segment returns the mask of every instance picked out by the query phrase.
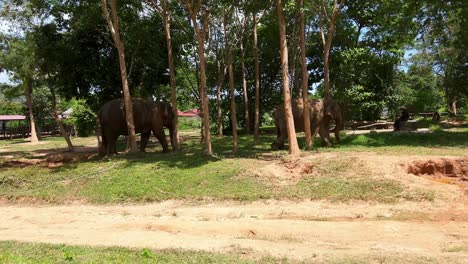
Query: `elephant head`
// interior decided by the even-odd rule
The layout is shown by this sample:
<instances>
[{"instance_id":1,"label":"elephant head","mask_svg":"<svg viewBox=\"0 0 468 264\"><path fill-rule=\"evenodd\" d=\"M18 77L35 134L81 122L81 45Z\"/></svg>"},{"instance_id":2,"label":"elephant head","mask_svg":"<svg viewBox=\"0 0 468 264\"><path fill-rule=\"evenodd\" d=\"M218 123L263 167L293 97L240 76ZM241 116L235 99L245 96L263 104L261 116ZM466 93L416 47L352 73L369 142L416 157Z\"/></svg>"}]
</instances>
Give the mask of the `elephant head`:
<instances>
[{"instance_id":1,"label":"elephant head","mask_svg":"<svg viewBox=\"0 0 468 264\"><path fill-rule=\"evenodd\" d=\"M334 100L329 100L325 101L325 124L329 130L331 121L335 121L335 126L334 131L336 140L339 141L339 131L344 129L344 120L341 107L340 106L338 102Z\"/></svg>"}]
</instances>

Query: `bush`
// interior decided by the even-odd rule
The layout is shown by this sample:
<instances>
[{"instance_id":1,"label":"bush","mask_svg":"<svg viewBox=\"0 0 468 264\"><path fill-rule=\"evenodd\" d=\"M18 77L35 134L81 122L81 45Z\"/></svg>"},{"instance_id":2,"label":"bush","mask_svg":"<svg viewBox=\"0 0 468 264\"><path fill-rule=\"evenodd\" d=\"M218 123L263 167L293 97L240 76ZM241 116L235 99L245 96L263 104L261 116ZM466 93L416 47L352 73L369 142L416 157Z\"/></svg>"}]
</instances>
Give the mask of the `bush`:
<instances>
[{"instance_id":1,"label":"bush","mask_svg":"<svg viewBox=\"0 0 468 264\"><path fill-rule=\"evenodd\" d=\"M179 130L183 130L200 129L201 127L201 120L197 118L191 118L183 117L179 117L178 122Z\"/></svg>"},{"instance_id":2,"label":"bush","mask_svg":"<svg viewBox=\"0 0 468 264\"><path fill-rule=\"evenodd\" d=\"M87 103L83 100L73 100L72 107L73 111L67 123L68 125L72 125L74 126L79 137L86 137L91 135L95 133L96 123L96 115L91 109Z\"/></svg>"}]
</instances>

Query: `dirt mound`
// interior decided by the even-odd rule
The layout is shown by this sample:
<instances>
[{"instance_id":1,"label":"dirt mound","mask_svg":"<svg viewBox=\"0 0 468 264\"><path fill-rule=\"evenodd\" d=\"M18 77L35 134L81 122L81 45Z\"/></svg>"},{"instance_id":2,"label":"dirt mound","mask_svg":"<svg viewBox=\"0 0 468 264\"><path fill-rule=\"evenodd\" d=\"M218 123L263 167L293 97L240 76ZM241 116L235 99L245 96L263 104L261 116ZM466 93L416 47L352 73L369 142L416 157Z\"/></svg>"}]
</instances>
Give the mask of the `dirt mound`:
<instances>
[{"instance_id":1,"label":"dirt mound","mask_svg":"<svg viewBox=\"0 0 468 264\"><path fill-rule=\"evenodd\" d=\"M39 159L16 159L14 160L9 160L4 162L0 164L0 167L20 167L20 168L33 165L41 164L43 161Z\"/></svg>"},{"instance_id":2,"label":"dirt mound","mask_svg":"<svg viewBox=\"0 0 468 264\"><path fill-rule=\"evenodd\" d=\"M58 153L50 154L46 156L46 161L49 163L65 163L76 162L85 161L87 160L96 154L97 153L91 152L64 152L62 153Z\"/></svg>"},{"instance_id":3,"label":"dirt mound","mask_svg":"<svg viewBox=\"0 0 468 264\"><path fill-rule=\"evenodd\" d=\"M36 159L24 159L26 158L18 159L14 159L10 160L0 163L0 167L25 167L35 165L41 165L49 167L57 167L62 166L67 163L71 163L85 161L86 161L98 155L94 152L86 152L80 151L82 152L67 152L48 154L43 157L44 158L39 159L35 158Z\"/></svg>"},{"instance_id":4,"label":"dirt mound","mask_svg":"<svg viewBox=\"0 0 468 264\"><path fill-rule=\"evenodd\" d=\"M468 181L468 157L459 159L455 159L439 158L422 161L415 161L410 164L407 169L408 173L420 176L421 175L425 175L439 177L455 177L461 180Z\"/></svg>"},{"instance_id":5,"label":"dirt mound","mask_svg":"<svg viewBox=\"0 0 468 264\"><path fill-rule=\"evenodd\" d=\"M265 180L273 184L278 185L288 185L296 183L306 175L313 173L313 166L310 160L302 158L304 159L284 160L280 160L272 162L265 166L246 173L251 175L253 173L255 177Z\"/></svg>"}]
</instances>

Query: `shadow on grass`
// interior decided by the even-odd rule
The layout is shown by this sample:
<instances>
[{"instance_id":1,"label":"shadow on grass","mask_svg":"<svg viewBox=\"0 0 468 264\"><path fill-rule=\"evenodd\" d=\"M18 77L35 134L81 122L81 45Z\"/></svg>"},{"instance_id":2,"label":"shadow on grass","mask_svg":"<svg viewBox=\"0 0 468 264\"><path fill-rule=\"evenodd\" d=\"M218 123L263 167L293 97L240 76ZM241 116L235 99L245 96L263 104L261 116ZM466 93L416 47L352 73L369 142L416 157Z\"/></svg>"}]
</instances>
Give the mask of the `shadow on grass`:
<instances>
[{"instance_id":1,"label":"shadow on grass","mask_svg":"<svg viewBox=\"0 0 468 264\"><path fill-rule=\"evenodd\" d=\"M468 147L468 132L455 132L449 131L438 130L428 133L397 132L372 133L357 135L351 135L344 137L338 146L354 146L377 147L393 146L434 147Z\"/></svg>"}]
</instances>

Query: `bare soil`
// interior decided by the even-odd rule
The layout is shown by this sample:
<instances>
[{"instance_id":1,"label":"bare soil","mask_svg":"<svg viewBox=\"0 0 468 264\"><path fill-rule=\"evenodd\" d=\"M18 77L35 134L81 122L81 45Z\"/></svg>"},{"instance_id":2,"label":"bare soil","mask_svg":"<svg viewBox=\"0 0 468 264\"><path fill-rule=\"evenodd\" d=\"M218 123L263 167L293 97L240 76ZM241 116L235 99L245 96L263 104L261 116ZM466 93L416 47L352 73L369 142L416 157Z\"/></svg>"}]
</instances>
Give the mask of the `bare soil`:
<instances>
[{"instance_id":1,"label":"bare soil","mask_svg":"<svg viewBox=\"0 0 468 264\"><path fill-rule=\"evenodd\" d=\"M314 172L314 167L310 158L297 158L299 159L289 160L284 159L267 162L264 162L266 165L246 171L240 176L246 175L255 177L268 182L275 185L289 185L297 183L301 179L305 176L310 174Z\"/></svg>"},{"instance_id":2,"label":"bare soil","mask_svg":"<svg viewBox=\"0 0 468 264\"><path fill-rule=\"evenodd\" d=\"M326 201L284 201L273 200L244 203L231 201L213 202L168 201L155 204L99 206L83 204L71 204L59 206L47 206L39 204L11 204L0 201L0 240L10 240L96 246L120 246L141 248L199 250L242 253L249 257L265 255L295 259L313 259L318 261L339 256L395 256L408 255L441 259L448 263L468 263L468 194L460 182L466 183L466 158L452 157L428 157L424 160L417 156L399 156L381 155L371 152L321 153L294 160L267 160L259 161L260 166L254 169L255 177L281 185L294 184L302 178L324 173L317 164L349 164L346 177L370 177L395 180L409 187L436 191L436 201L403 201L393 204L384 204L365 202L333 203ZM73 154L62 153L46 155L34 162L42 162L48 166L90 158L89 153L84 150ZM434 174L429 176L426 164L433 164ZM456 181L440 181L445 177Z\"/></svg>"},{"instance_id":3,"label":"bare soil","mask_svg":"<svg viewBox=\"0 0 468 264\"><path fill-rule=\"evenodd\" d=\"M86 205L42 207L0 205L0 239L34 242L63 243L77 245L141 247L160 249L170 248L224 252L240 251L246 254L257 255L265 254L296 259L316 258L320 259L338 255L343 256L367 255L408 254L435 257L454 256L458 258L468 260L468 252L446 252L451 248L468 245L468 222L429 219L414 221L396 221L391 218L402 212L415 210L433 216L429 204L423 205L409 203L394 205L374 205L365 203L331 204L321 201L290 202L286 201L268 201L245 204L230 202L199 205L178 201L169 201L161 203L136 206L128 205L104 206L94 206Z\"/></svg>"},{"instance_id":4,"label":"bare soil","mask_svg":"<svg viewBox=\"0 0 468 264\"><path fill-rule=\"evenodd\" d=\"M468 181L468 157L458 159L452 159L442 158L417 161L412 162L408 167L408 173L416 175L431 175L437 177L453 177L460 178L460 180Z\"/></svg>"}]
</instances>

